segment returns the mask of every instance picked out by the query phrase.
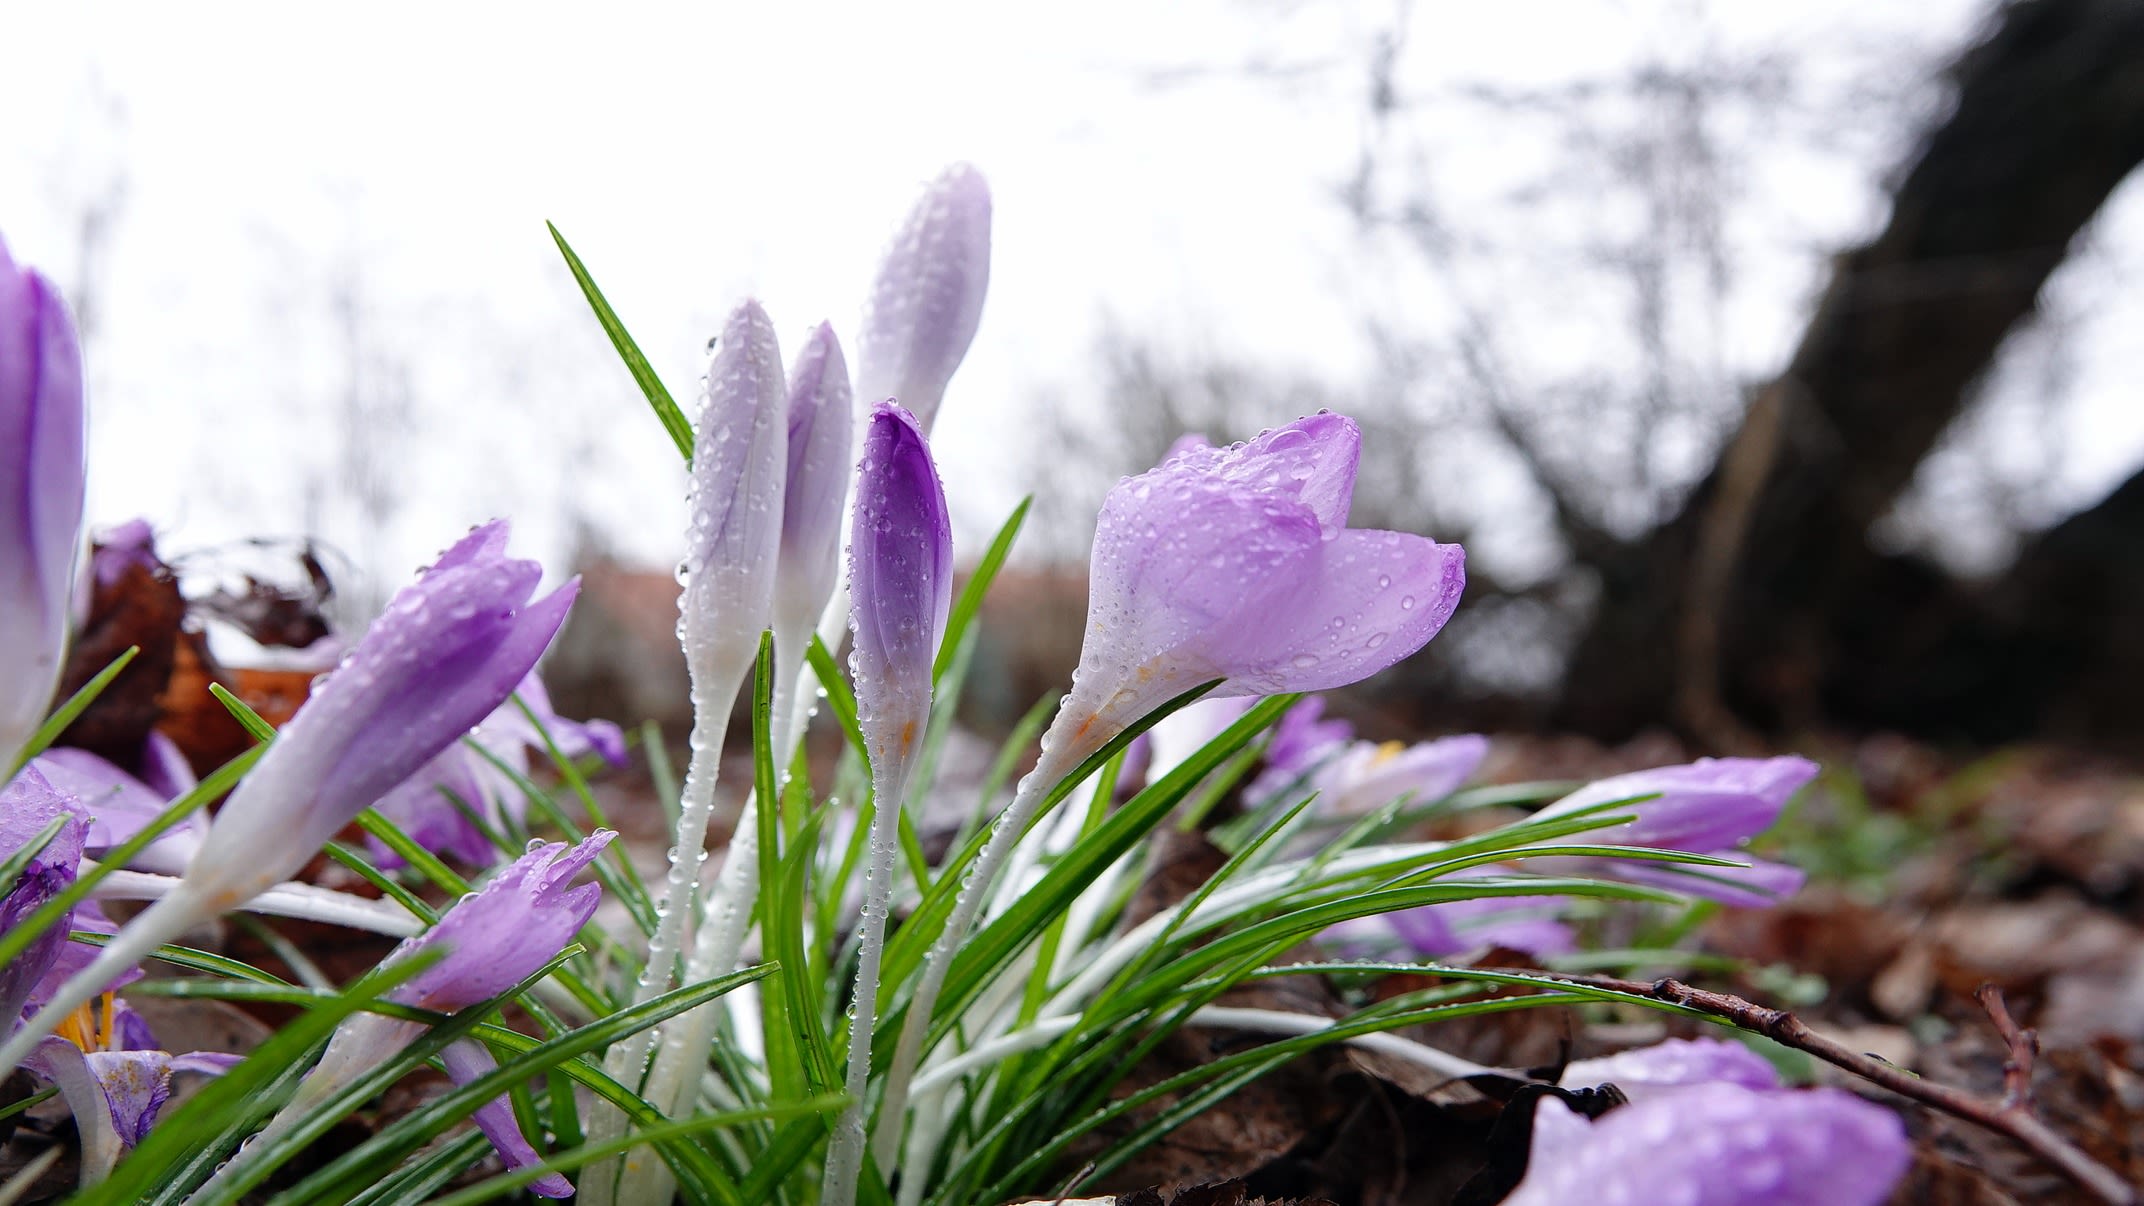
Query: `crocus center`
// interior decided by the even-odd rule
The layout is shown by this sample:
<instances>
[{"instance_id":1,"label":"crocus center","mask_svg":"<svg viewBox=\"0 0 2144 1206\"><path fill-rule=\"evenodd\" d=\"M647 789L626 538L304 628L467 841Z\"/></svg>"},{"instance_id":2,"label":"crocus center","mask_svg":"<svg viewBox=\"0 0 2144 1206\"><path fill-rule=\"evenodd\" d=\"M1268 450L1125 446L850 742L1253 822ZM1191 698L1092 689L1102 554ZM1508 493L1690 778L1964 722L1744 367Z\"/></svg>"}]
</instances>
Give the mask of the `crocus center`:
<instances>
[{"instance_id":1,"label":"crocus center","mask_svg":"<svg viewBox=\"0 0 2144 1206\"><path fill-rule=\"evenodd\" d=\"M1407 748L1403 742L1396 740L1391 740L1378 745L1370 763L1372 769L1382 768L1396 758Z\"/></svg>"},{"instance_id":2,"label":"crocus center","mask_svg":"<svg viewBox=\"0 0 2144 1206\"><path fill-rule=\"evenodd\" d=\"M94 1000L81 1005L55 1028L54 1033L86 1053L116 1049L115 1002L114 994L107 992Z\"/></svg>"}]
</instances>

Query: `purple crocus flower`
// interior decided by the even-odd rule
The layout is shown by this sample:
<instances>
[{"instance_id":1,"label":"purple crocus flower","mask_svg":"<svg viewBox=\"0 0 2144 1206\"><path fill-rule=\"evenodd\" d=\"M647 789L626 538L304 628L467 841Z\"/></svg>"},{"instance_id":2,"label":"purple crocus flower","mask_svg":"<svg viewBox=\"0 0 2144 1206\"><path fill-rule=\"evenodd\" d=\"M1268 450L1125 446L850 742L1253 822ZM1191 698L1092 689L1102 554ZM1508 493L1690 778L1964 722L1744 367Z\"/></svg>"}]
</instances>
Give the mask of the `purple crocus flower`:
<instances>
[{"instance_id":1,"label":"purple crocus flower","mask_svg":"<svg viewBox=\"0 0 2144 1206\"><path fill-rule=\"evenodd\" d=\"M1612 1055L1570 1062L1558 1082L1569 1089L1614 1084L1633 1101L1648 1099L1660 1090L1720 1081L1759 1091L1782 1088L1777 1067L1742 1043L1717 1038L1673 1039Z\"/></svg>"},{"instance_id":2,"label":"purple crocus flower","mask_svg":"<svg viewBox=\"0 0 2144 1206\"><path fill-rule=\"evenodd\" d=\"M823 323L810 332L791 369L789 383L786 484L776 575L774 615L777 639L785 662L802 657L801 645L819 621L838 581L843 507L851 472L852 402L847 365L831 326ZM774 715L783 715L778 702Z\"/></svg>"},{"instance_id":3,"label":"purple crocus flower","mask_svg":"<svg viewBox=\"0 0 2144 1206\"><path fill-rule=\"evenodd\" d=\"M37 272L17 267L0 241L0 774L12 770L20 751L42 722L58 677L71 609L85 490L85 418L81 356L72 322L56 290Z\"/></svg>"},{"instance_id":4,"label":"purple crocus flower","mask_svg":"<svg viewBox=\"0 0 2144 1206\"><path fill-rule=\"evenodd\" d=\"M932 666L950 606L952 574L950 521L944 491L919 424L903 406L883 401L874 408L867 429L853 517L850 560L854 649L852 659L859 723L874 759L905 761L921 735L930 708Z\"/></svg>"},{"instance_id":5,"label":"purple crocus flower","mask_svg":"<svg viewBox=\"0 0 2144 1206\"><path fill-rule=\"evenodd\" d=\"M1911 1151L1897 1115L1841 1089L1782 1089L1755 1056L1733 1057L1718 1049L1696 1050L1663 1046L1612 1058L1618 1086L1640 1086L1630 1102L1591 1122L1552 1098L1541 1100L1535 1115L1527 1173L1504 1206L1547 1206L1580 1201L1606 1206L1627 1206L1672 1201L1693 1206L1872 1206L1885 1201L1911 1164ZM1566 1073L1565 1085L1581 1084Z\"/></svg>"},{"instance_id":6,"label":"purple crocus flower","mask_svg":"<svg viewBox=\"0 0 2144 1206\"><path fill-rule=\"evenodd\" d=\"M176 768L162 751L171 746L168 738L152 733L143 768L160 781L155 787L92 752L72 747L51 747L31 763L57 789L75 797L90 820L84 852L99 858L163 814L175 798L193 787L193 775L181 756ZM131 868L173 874L181 872L201 844L206 819L197 812L185 818L128 861Z\"/></svg>"},{"instance_id":7,"label":"purple crocus flower","mask_svg":"<svg viewBox=\"0 0 2144 1206\"><path fill-rule=\"evenodd\" d=\"M1052 727L1054 735L1090 752L1161 703L1205 681L1222 680L1214 696L1255 695L1326 689L1356 682L1414 653L1440 629L1457 604L1464 582L1462 549L1405 533L1345 527L1361 445L1358 425L1345 417L1321 412L1226 449L1191 446L1145 474L1123 480L1107 495L1099 518L1091 564L1088 629L1073 687Z\"/></svg>"},{"instance_id":8,"label":"purple crocus flower","mask_svg":"<svg viewBox=\"0 0 2144 1206\"><path fill-rule=\"evenodd\" d=\"M172 1094L175 1080L181 1074L220 1075L239 1062L239 1056L218 1052L172 1053L161 1049L142 1017L123 1002L107 995L100 1011L84 1005L55 1035L44 1038L24 1064L25 1069L59 1088L75 1117L83 1142L82 1184L87 1185L103 1180L120 1153L144 1139Z\"/></svg>"},{"instance_id":9,"label":"purple crocus flower","mask_svg":"<svg viewBox=\"0 0 2144 1206\"><path fill-rule=\"evenodd\" d=\"M0 1068L11 1068L60 1018L94 994L97 982L137 963L160 944L286 879L356 815L402 782L496 708L525 676L556 633L577 590L577 581L530 603L541 572L537 563L506 557L507 526L499 520L473 531L395 597L342 664L321 682L219 811L178 886L137 917L21 1032L0 1048Z\"/></svg>"},{"instance_id":10,"label":"purple crocus flower","mask_svg":"<svg viewBox=\"0 0 2144 1206\"><path fill-rule=\"evenodd\" d=\"M976 168L964 163L949 167L929 185L887 250L869 300L858 348L857 395L868 400L894 398L911 411L922 431L929 432L949 381L969 347L978 326L990 273L991 201L987 185Z\"/></svg>"},{"instance_id":11,"label":"purple crocus flower","mask_svg":"<svg viewBox=\"0 0 2144 1206\"><path fill-rule=\"evenodd\" d=\"M1325 763L1312 780L1320 794L1320 807L1332 815L1347 817L1364 815L1404 797L1416 804L1431 803L1451 794L1470 778L1488 752L1489 743L1483 736L1467 734L1407 745L1396 742L1355 742Z\"/></svg>"},{"instance_id":12,"label":"purple crocus flower","mask_svg":"<svg viewBox=\"0 0 2144 1206\"><path fill-rule=\"evenodd\" d=\"M1582 835L1576 840L1686 851L1750 862L1747 868L1693 867L1629 859L1572 860L1532 859L1527 866L1536 870L1568 870L1659 886L1739 906L1762 907L1794 893L1805 879L1802 871L1786 865L1748 858L1739 846L1772 825L1791 796L1818 773L1818 766L1804 758L1784 756L1765 759L1721 758L1635 772L1597 781L1534 814L1540 820L1610 804L1605 812L1634 814L1633 821Z\"/></svg>"},{"instance_id":13,"label":"purple crocus flower","mask_svg":"<svg viewBox=\"0 0 2144 1206\"><path fill-rule=\"evenodd\" d=\"M495 710L524 679L556 633L578 589L577 579L535 603L529 601L542 571L536 562L506 557L507 525L502 519L473 530L397 596L337 669L317 685L274 744L221 808L186 876L215 909L227 908L290 876L359 812L390 792Z\"/></svg>"},{"instance_id":14,"label":"purple crocus flower","mask_svg":"<svg viewBox=\"0 0 2144 1206\"><path fill-rule=\"evenodd\" d=\"M852 1007L846 1088L853 1101L837 1121L829 1151L823 1199L830 1206L844 1206L852 1200L867 1138L865 1116L880 967L894 865L897 825L914 756L930 717L933 664L948 615L952 580L951 528L943 487L920 426L904 408L888 400L875 406L867 425L851 531L850 576L854 646L851 662L859 725L870 755L875 802L859 942L859 967Z\"/></svg>"},{"instance_id":15,"label":"purple crocus flower","mask_svg":"<svg viewBox=\"0 0 2144 1206\"><path fill-rule=\"evenodd\" d=\"M568 760L594 752L615 768L626 764L625 736L616 724L603 720L575 721L557 715L539 675L532 669L515 691L521 702L509 699L468 734L468 741L454 743L375 805L378 812L426 850L456 858L471 867L488 866L498 860L498 847L455 801L477 812L495 830L525 817L527 801L513 774L527 774L532 751L546 749L546 736ZM370 843L376 864L397 867L401 858L376 841ZM533 724L521 708L524 703L536 719Z\"/></svg>"},{"instance_id":16,"label":"purple crocus flower","mask_svg":"<svg viewBox=\"0 0 2144 1206\"><path fill-rule=\"evenodd\" d=\"M1507 948L1538 956L1568 953L1576 949L1575 933L1554 916L1566 901L1556 896L1487 896L1439 903L1394 912L1364 921L1380 921L1418 954L1427 958L1441 958L1489 947Z\"/></svg>"},{"instance_id":17,"label":"purple crocus flower","mask_svg":"<svg viewBox=\"0 0 2144 1206\"><path fill-rule=\"evenodd\" d=\"M1091 561L1087 630L1073 684L1044 737L1042 754L994 825L917 984L889 1074L880 1116L899 1120L954 947L965 940L1004 861L1055 784L1135 722L1171 699L1205 683L1221 680L1209 694L1221 697L1321 690L1357 682L1416 652L1441 628L1456 606L1464 585L1463 551L1413 534L1346 528L1360 450L1360 428L1346 417L1320 412L1226 449L1186 444L1154 470L1119 482L1102 503Z\"/></svg>"},{"instance_id":18,"label":"purple crocus flower","mask_svg":"<svg viewBox=\"0 0 2144 1206\"><path fill-rule=\"evenodd\" d=\"M0 933L10 932L27 917L70 886L77 876L88 826L71 800L55 789L36 768L28 768L0 789L0 861L15 856L57 819L62 822L60 829L32 859L12 884L0 886ZM42 979L49 973L67 944L71 913L39 935L24 952L0 968L0 1032L11 1028Z\"/></svg>"},{"instance_id":19,"label":"purple crocus flower","mask_svg":"<svg viewBox=\"0 0 2144 1206\"><path fill-rule=\"evenodd\" d=\"M386 969L424 952L443 951L441 958L386 994L390 1001L445 1014L469 1008L507 991L557 956L589 920L600 902L600 885L570 883L616 835L600 829L569 850L564 843L541 844L500 870L488 883L447 910L432 928L400 944L381 964ZM262 1134L282 1131L363 1071L401 1051L425 1029L423 1023L368 1013L345 1019L291 1101ZM502 1097L479 1108L472 1118L510 1169L531 1167L543 1159L516 1123L508 1099ZM452 1042L440 1055L447 1073L458 1085L480 1077L497 1067L487 1048L474 1039ZM562 1176L552 1172L529 1186L539 1196L570 1197L574 1187ZM230 1167L244 1167L245 1148Z\"/></svg>"}]
</instances>

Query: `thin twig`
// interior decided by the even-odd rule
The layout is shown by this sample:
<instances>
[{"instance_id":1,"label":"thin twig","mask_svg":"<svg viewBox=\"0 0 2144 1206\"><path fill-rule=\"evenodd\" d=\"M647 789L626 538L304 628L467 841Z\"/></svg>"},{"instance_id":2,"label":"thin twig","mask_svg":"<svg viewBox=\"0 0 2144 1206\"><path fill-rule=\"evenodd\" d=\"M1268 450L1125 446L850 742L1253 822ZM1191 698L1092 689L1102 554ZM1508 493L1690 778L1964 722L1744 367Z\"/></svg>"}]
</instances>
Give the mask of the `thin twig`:
<instances>
[{"instance_id":1,"label":"thin twig","mask_svg":"<svg viewBox=\"0 0 2144 1206\"><path fill-rule=\"evenodd\" d=\"M1790 1011L1768 1008L1733 995L1700 989L1671 978L1648 982L1601 976L1529 971L1517 973L1539 978L1546 976L1575 984L1650 997L1711 1015L1828 1062L1891 1091L1935 1109L2010 1137L2063 1175L2110 1206L2137 1206L2137 1195L2120 1176L2094 1160L2036 1117L2027 1106L1990 1100L1921 1077L1879 1058L1856 1052L1813 1031ZM2010 1023L2003 1037L2012 1044L2012 1064L2021 1062L2026 1076L2030 1073L2029 1055L2020 1060L2020 1052L2030 1050L2033 1040ZM2000 1031L2009 1020L2005 1009L1996 1024ZM2006 1083L2014 1087L2016 1078L2006 1065ZM2000 1006L1990 1006L1991 1017Z\"/></svg>"},{"instance_id":2,"label":"thin twig","mask_svg":"<svg viewBox=\"0 0 2144 1206\"><path fill-rule=\"evenodd\" d=\"M2031 1111L2033 1107L2032 1079L2034 1062L2039 1050L2037 1031L2021 1029L2010 1015L1999 989L1991 982L1977 988L1975 995L2006 1045L2007 1054L2004 1065L2004 1106L2006 1110Z\"/></svg>"}]
</instances>

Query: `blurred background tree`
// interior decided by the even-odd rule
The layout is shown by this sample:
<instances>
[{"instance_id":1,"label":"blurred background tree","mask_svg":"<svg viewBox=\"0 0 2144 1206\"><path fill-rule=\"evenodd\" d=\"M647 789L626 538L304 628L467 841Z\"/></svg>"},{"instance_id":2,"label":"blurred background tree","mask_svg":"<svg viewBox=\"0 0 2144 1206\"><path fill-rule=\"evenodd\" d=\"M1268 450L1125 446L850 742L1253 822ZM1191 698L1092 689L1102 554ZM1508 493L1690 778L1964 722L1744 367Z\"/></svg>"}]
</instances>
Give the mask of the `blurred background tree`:
<instances>
[{"instance_id":1,"label":"blurred background tree","mask_svg":"<svg viewBox=\"0 0 2144 1206\"><path fill-rule=\"evenodd\" d=\"M1940 86L1830 75L1812 57L1691 44L1623 74L1536 89L1476 87L1412 94L1394 72L1416 23L1405 6L1369 47L1359 163L1333 190L1372 256L1393 257L1391 280L1364 282L1368 371L1357 381L1288 379L1241 364L1190 359L1115 327L1100 342L1110 407L1099 420L1066 405L1037 465L1044 498L1078 497L1067 477L1150 465L1182 430L1241 439L1260 416L1332 406L1364 420L1367 447L1356 521L1413 528L1470 545L1470 599L1445 637L1379 685L1378 702L1426 724L1555 726L1615 740L1663 724L1716 749L1755 745L1762 733L1830 726L1986 741L2042 734L2117 740L2137 735L2144 651L2144 475L2130 478L2104 501L2039 530L2064 364L2065 314L2042 311L2043 288L2144 153L2144 8L2121 0L2017 0L1993 13L1982 37L1942 71ZM1889 189L1890 219L1869 242L1837 255L1786 368L1771 380L1736 376L1729 351L1736 307L1768 281L1746 279L1749 202L1779 158L1834 151L1918 106L1920 132ZM1554 148L1501 184L1514 221L1494 239L1447 218L1437 140L1456 125L1510 129L1513 146ZM1616 336L1573 339L1513 292L1514 263L1552 274ZM1938 450L1967 463L1967 485L1909 493ZM2041 373L2004 391L2007 416L1984 399L1998 354ZM1535 515L1534 536L1512 530L1512 512Z\"/></svg>"}]
</instances>

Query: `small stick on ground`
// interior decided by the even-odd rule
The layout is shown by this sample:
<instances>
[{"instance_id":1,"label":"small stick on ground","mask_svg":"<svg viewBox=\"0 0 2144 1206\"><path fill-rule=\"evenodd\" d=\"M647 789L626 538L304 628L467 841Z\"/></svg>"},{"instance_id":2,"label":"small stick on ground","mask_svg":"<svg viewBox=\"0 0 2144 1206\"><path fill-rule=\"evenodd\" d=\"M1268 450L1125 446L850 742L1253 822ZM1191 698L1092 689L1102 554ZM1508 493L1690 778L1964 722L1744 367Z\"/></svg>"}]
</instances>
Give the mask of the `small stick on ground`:
<instances>
[{"instance_id":1,"label":"small stick on ground","mask_svg":"<svg viewBox=\"0 0 2144 1206\"><path fill-rule=\"evenodd\" d=\"M1558 979L1574 984L1651 997L1716 1017L1828 1062L1902 1096L2005 1135L2109 1206L2138 1206L2136 1193L2120 1176L2097 1162L2036 1117L2030 1107L2029 1083L2036 1040L2031 1032L2020 1030L1991 989L1977 993L2011 1051L2005 1066L2005 1097L1998 1102L1922 1078L1887 1061L1855 1051L1816 1033L1790 1011L1768 1008L1733 995L1696 988L1673 978L1647 982L1601 976L1504 969L1479 969Z\"/></svg>"},{"instance_id":2,"label":"small stick on ground","mask_svg":"<svg viewBox=\"0 0 2144 1206\"><path fill-rule=\"evenodd\" d=\"M2034 1062L2039 1050L2037 1031L2021 1029L2010 1015L1999 989L1993 983L1985 983L1976 990L1975 995L2006 1045L2008 1053L2004 1065L2004 1109L2029 1112L2033 1109L2032 1079Z\"/></svg>"}]
</instances>

